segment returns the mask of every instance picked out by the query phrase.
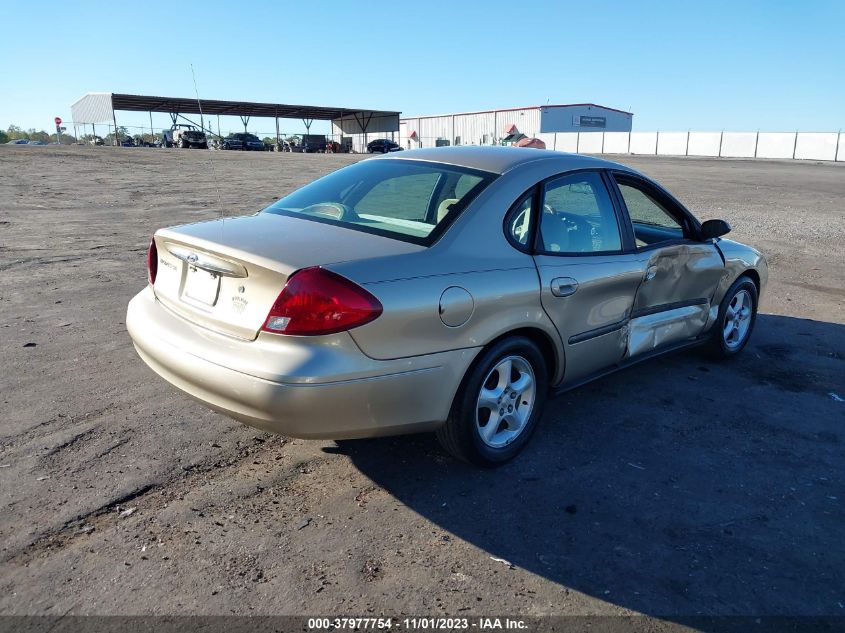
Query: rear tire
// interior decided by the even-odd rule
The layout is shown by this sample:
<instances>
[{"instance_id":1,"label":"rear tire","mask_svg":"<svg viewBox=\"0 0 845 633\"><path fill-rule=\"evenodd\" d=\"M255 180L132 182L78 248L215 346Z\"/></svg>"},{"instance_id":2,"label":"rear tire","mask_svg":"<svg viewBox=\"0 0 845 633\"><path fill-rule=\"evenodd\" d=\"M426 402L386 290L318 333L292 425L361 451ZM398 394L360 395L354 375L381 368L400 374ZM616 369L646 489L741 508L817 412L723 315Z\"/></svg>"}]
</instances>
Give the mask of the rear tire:
<instances>
[{"instance_id":1,"label":"rear tire","mask_svg":"<svg viewBox=\"0 0 845 633\"><path fill-rule=\"evenodd\" d=\"M542 414L548 392L548 371L542 353L532 341L524 337L518 336L500 341L484 352L468 370L455 397L449 417L436 434L444 449L458 459L483 467L496 467L514 458L528 443Z\"/></svg>"},{"instance_id":2,"label":"rear tire","mask_svg":"<svg viewBox=\"0 0 845 633\"><path fill-rule=\"evenodd\" d=\"M758 293L756 285L749 277L741 276L731 286L725 294L720 306L716 322L712 328L712 335L706 349L708 355L715 359L722 359L731 358L739 354L745 347L750 339L756 321L758 304Z\"/></svg>"}]
</instances>

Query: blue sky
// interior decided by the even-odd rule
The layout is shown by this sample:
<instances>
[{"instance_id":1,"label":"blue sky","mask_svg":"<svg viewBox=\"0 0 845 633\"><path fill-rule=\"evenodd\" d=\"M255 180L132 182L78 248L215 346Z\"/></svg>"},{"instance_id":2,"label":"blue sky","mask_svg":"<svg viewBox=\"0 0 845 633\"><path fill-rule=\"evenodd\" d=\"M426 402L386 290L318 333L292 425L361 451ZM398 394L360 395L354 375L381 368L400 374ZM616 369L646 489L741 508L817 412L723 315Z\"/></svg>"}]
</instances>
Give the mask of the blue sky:
<instances>
[{"instance_id":1,"label":"blue sky","mask_svg":"<svg viewBox=\"0 0 845 633\"><path fill-rule=\"evenodd\" d=\"M845 3L840 0L770 0L766 2L530 1L302 2L242 1L52 2L11 0L2 9L4 28L0 43L0 128L10 124L49 129L54 115L70 121L70 104L86 92L97 91L193 97L190 63L195 67L201 97L402 110L406 116L551 103L592 102L635 112L634 130L703 130L834 131L845 127L845 60L842 26L845 21ZM150 125L146 114L118 113L118 124ZM251 124L251 131L272 132L272 119ZM222 122L223 131L242 128L236 117ZM301 131L301 122L283 122L282 131ZM170 124L166 114L154 115L155 126Z\"/></svg>"}]
</instances>

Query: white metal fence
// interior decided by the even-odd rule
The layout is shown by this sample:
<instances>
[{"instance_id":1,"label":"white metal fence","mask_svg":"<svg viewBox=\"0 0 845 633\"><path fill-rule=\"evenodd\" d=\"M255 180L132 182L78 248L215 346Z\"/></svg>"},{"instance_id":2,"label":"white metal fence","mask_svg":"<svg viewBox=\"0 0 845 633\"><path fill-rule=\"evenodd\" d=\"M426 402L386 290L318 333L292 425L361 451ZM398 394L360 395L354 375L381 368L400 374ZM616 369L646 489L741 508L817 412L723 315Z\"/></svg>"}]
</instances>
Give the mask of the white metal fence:
<instances>
[{"instance_id":1,"label":"white metal fence","mask_svg":"<svg viewBox=\"0 0 845 633\"><path fill-rule=\"evenodd\" d=\"M535 136L545 142L547 149L581 154L613 154L747 158L816 160L845 162L845 133L791 132L656 132L592 132L540 133ZM366 141L381 138L395 140L405 149L436 146L443 137L425 136L411 140L396 132L367 135L350 135L354 152L366 152ZM76 131L79 137L95 131L99 135L110 135L113 130L111 125L104 124L97 126L80 126ZM125 131L130 135L142 134L159 136L164 128L154 128L139 126L124 126ZM470 138L462 139L464 145L494 144L498 139L483 137L476 140ZM256 131L258 137L275 139L275 131ZM325 138L341 143L347 136L327 134ZM290 137L291 133L281 132L281 139Z\"/></svg>"},{"instance_id":2,"label":"white metal fence","mask_svg":"<svg viewBox=\"0 0 845 633\"><path fill-rule=\"evenodd\" d=\"M596 132L542 133L535 135L545 142L548 149L575 153L596 154L615 154L744 158L789 159L802 159L832 161L845 161L845 135L841 132L824 133L806 132L667 132ZM423 137L409 143L411 147L434 147L439 139L432 137Z\"/></svg>"}]
</instances>

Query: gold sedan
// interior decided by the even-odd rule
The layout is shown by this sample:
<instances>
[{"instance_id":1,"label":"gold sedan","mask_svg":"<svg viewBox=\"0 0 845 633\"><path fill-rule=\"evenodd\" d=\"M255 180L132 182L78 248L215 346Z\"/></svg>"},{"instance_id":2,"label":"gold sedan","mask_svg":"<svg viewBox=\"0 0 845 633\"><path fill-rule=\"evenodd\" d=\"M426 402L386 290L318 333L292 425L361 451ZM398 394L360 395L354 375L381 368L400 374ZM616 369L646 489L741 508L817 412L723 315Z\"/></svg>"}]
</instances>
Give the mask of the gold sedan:
<instances>
[{"instance_id":1,"label":"gold sedan","mask_svg":"<svg viewBox=\"0 0 845 633\"><path fill-rule=\"evenodd\" d=\"M532 149L490 147L457 147L392 153L343 168L292 193L257 214L161 229L152 238L148 256L149 284L128 304L127 327L140 356L160 376L209 407L258 428L298 437L342 439L435 430L445 448L459 458L484 466L500 465L521 451L534 431L548 396L649 358L685 347L705 344L714 355L730 357L744 349L753 330L759 297L768 279L765 258L752 248L721 237L731 229L722 219L700 222L663 187L627 167L598 159Z\"/></svg>"}]
</instances>

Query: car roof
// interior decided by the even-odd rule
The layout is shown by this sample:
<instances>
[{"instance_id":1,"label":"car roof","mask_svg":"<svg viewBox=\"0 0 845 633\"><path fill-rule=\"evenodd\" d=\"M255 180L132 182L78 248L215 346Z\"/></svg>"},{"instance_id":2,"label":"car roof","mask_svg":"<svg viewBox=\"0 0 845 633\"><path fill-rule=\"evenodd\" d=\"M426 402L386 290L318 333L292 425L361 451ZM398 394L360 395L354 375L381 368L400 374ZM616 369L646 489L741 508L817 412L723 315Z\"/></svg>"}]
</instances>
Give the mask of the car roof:
<instances>
[{"instance_id":1,"label":"car roof","mask_svg":"<svg viewBox=\"0 0 845 633\"><path fill-rule=\"evenodd\" d=\"M610 168L631 171L628 167L606 160L575 154L531 148L524 148L500 146L457 146L436 148L414 149L397 153L387 154L372 160L415 160L436 162L501 174L521 165L538 161L555 161L560 172L588 168Z\"/></svg>"}]
</instances>

